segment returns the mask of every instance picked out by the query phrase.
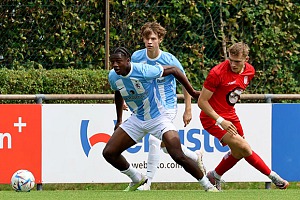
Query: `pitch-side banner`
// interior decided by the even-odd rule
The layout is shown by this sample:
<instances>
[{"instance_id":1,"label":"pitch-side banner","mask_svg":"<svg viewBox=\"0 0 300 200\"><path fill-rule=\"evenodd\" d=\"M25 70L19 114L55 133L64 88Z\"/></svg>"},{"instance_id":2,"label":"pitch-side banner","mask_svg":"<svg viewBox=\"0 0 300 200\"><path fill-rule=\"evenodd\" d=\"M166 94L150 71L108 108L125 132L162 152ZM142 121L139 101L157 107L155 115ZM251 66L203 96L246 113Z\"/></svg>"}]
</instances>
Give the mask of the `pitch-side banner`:
<instances>
[{"instance_id":1,"label":"pitch-side banner","mask_svg":"<svg viewBox=\"0 0 300 200\"><path fill-rule=\"evenodd\" d=\"M114 126L114 120L116 120L115 105L111 104L44 104L42 108L42 183L111 183L130 182L130 179L106 162L102 155L102 151L113 132ZM237 104L236 109L244 129L246 138L252 147L271 168L271 104ZM204 152L204 160L207 170L214 169L228 151L228 147L222 147L218 141L204 131L199 119L200 110L196 104L192 105L193 118L190 124L184 128L182 117L184 110L184 104L179 104L177 117L174 121L179 133L182 143L194 152L200 150ZM169 155L161 151L159 167L153 181L156 182L196 182L196 180L181 167L174 162ZM227 182L269 181L269 179L256 170L244 160L242 160L222 177ZM123 153L131 165L146 175L147 158L149 150L149 146L148 137L145 137L142 141ZM130 111L124 111L123 118L124 120L130 116Z\"/></svg>"},{"instance_id":2,"label":"pitch-side banner","mask_svg":"<svg viewBox=\"0 0 300 200\"><path fill-rule=\"evenodd\" d=\"M1 112L0 121L0 183L9 184L13 173L20 169L26 169L32 172L35 177L36 183L42 183L41 176L41 152L42 148L41 139L41 105L33 104L4 104L0 106L0 114Z\"/></svg>"}]
</instances>

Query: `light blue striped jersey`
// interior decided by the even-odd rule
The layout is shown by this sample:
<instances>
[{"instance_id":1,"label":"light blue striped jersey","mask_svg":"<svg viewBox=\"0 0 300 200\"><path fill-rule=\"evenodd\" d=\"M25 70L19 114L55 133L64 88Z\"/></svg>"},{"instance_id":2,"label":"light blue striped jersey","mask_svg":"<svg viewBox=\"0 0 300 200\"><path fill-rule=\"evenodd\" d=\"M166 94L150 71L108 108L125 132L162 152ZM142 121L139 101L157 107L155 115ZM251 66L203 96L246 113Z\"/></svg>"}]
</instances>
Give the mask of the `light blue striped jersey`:
<instances>
[{"instance_id":1,"label":"light blue striped jersey","mask_svg":"<svg viewBox=\"0 0 300 200\"><path fill-rule=\"evenodd\" d=\"M109 77L109 81L112 89L120 91L121 94L127 105L133 114L137 116L138 119L144 121L158 117L165 110L162 99L159 93L157 84L155 80L163 75L163 67L160 65L151 65L139 63L135 63L131 62L131 69L128 75L124 76L116 74L114 69L110 70Z\"/></svg>"},{"instance_id":2,"label":"light blue striped jersey","mask_svg":"<svg viewBox=\"0 0 300 200\"><path fill-rule=\"evenodd\" d=\"M141 50L135 51L132 55L131 60L132 62L145 63L152 65L158 64L163 65L172 65L177 67L185 74L184 70L182 66L176 57L170 53L160 50L159 56L157 58L153 59L149 58L147 55L147 50L146 48ZM168 76L157 78L156 82L157 81L160 93L167 109L176 109L177 107L176 83L176 78L172 75L168 75Z\"/></svg>"}]
</instances>

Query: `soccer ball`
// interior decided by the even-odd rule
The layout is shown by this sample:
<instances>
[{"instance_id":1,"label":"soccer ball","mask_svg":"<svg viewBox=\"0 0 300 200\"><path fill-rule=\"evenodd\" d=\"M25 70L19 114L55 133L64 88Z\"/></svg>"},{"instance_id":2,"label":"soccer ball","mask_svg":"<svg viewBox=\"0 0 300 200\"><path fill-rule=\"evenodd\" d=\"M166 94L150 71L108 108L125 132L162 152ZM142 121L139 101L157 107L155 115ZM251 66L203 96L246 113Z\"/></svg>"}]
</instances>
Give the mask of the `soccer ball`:
<instances>
[{"instance_id":1,"label":"soccer ball","mask_svg":"<svg viewBox=\"0 0 300 200\"><path fill-rule=\"evenodd\" d=\"M35 183L35 179L33 175L30 171L21 169L15 172L12 176L11 181L11 185L14 190L18 192L28 192L34 187Z\"/></svg>"}]
</instances>

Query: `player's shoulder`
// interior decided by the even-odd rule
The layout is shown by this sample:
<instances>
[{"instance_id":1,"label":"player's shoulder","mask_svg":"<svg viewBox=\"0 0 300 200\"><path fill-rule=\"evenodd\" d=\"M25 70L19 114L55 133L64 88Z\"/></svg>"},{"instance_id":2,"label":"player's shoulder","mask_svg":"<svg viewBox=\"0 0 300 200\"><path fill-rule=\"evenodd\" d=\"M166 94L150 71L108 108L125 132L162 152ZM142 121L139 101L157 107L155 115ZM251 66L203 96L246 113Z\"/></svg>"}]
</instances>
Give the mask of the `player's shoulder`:
<instances>
[{"instance_id":1,"label":"player's shoulder","mask_svg":"<svg viewBox=\"0 0 300 200\"><path fill-rule=\"evenodd\" d=\"M116 74L114 70L115 69L111 69L109 72L109 76L114 76L112 75Z\"/></svg>"},{"instance_id":2,"label":"player's shoulder","mask_svg":"<svg viewBox=\"0 0 300 200\"><path fill-rule=\"evenodd\" d=\"M211 73L220 74L221 74L228 70L229 65L230 67L229 60L226 60L218 64L211 69Z\"/></svg>"},{"instance_id":3,"label":"player's shoulder","mask_svg":"<svg viewBox=\"0 0 300 200\"><path fill-rule=\"evenodd\" d=\"M164 61L164 63L168 63L169 65L173 65L178 67L179 68L183 71L183 68L180 62L172 53L164 51L162 51L161 54L160 59Z\"/></svg>"},{"instance_id":4,"label":"player's shoulder","mask_svg":"<svg viewBox=\"0 0 300 200\"><path fill-rule=\"evenodd\" d=\"M133 70L137 70L138 71L142 69L143 67L147 65L148 64L136 62L131 62L131 64L133 68Z\"/></svg>"},{"instance_id":5,"label":"player's shoulder","mask_svg":"<svg viewBox=\"0 0 300 200\"><path fill-rule=\"evenodd\" d=\"M246 68L245 66L245 71L249 72L249 73L253 72L251 73L255 73L255 69L251 64L246 62L245 64Z\"/></svg>"},{"instance_id":6,"label":"player's shoulder","mask_svg":"<svg viewBox=\"0 0 300 200\"><path fill-rule=\"evenodd\" d=\"M115 69L111 69L109 72L108 77L109 81L113 81L117 79L118 77L118 76L114 70Z\"/></svg>"},{"instance_id":7,"label":"player's shoulder","mask_svg":"<svg viewBox=\"0 0 300 200\"><path fill-rule=\"evenodd\" d=\"M161 56L168 59L173 60L178 60L172 53L165 51L161 51Z\"/></svg>"},{"instance_id":8,"label":"player's shoulder","mask_svg":"<svg viewBox=\"0 0 300 200\"><path fill-rule=\"evenodd\" d=\"M132 54L131 59L139 58L144 56L146 52L146 49L141 49L136 51Z\"/></svg>"}]
</instances>

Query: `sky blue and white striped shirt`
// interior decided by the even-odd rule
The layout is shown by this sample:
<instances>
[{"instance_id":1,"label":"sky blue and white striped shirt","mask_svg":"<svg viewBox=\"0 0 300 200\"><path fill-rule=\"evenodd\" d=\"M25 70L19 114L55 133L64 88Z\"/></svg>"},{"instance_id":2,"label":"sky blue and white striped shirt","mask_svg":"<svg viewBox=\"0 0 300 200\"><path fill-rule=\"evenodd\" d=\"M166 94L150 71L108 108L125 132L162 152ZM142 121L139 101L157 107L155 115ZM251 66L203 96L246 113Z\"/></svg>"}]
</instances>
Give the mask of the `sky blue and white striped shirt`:
<instances>
[{"instance_id":1,"label":"sky blue and white striped shirt","mask_svg":"<svg viewBox=\"0 0 300 200\"><path fill-rule=\"evenodd\" d=\"M157 58L153 59L149 58L147 55L147 50L146 48L134 52L132 55L131 60L133 62L142 63L146 63L152 65L160 64L161 65L172 65L178 67L185 75L185 73L181 64L175 56L170 53L163 51L160 50L160 52ZM160 93L167 109L175 109L177 108L177 104L176 83L176 78L172 75L168 75L168 76L157 78L157 82L159 90Z\"/></svg>"},{"instance_id":2,"label":"sky blue and white striped shirt","mask_svg":"<svg viewBox=\"0 0 300 200\"><path fill-rule=\"evenodd\" d=\"M160 65L151 65L139 63L131 63L131 70L128 75L124 76L116 74L113 68L109 74L109 81L112 89L120 91L121 94L127 105L133 114L137 116L138 119L144 121L158 117L165 110L163 101L159 93L157 84L155 80L163 75L163 67Z\"/></svg>"}]
</instances>

